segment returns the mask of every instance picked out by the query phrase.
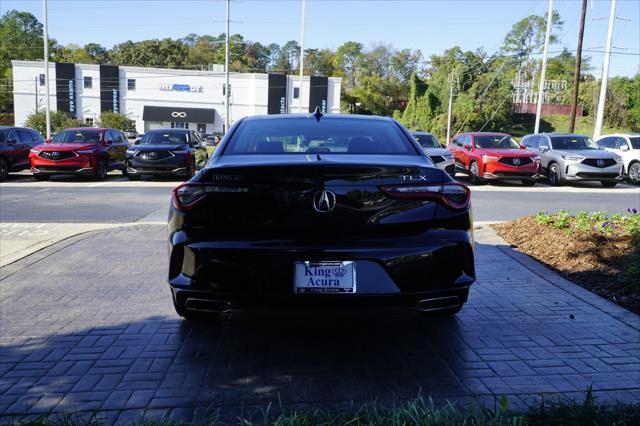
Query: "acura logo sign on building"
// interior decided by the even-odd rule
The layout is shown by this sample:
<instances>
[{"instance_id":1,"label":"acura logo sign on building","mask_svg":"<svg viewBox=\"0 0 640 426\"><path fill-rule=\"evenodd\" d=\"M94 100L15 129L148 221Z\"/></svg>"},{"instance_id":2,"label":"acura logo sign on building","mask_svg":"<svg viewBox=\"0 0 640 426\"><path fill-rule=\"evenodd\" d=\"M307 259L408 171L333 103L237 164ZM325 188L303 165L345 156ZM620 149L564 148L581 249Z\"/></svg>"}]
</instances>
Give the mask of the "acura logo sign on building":
<instances>
[{"instance_id":1,"label":"acura logo sign on building","mask_svg":"<svg viewBox=\"0 0 640 426\"><path fill-rule=\"evenodd\" d=\"M179 111L175 111L171 113L171 116L177 118L184 118L187 116L186 112Z\"/></svg>"}]
</instances>

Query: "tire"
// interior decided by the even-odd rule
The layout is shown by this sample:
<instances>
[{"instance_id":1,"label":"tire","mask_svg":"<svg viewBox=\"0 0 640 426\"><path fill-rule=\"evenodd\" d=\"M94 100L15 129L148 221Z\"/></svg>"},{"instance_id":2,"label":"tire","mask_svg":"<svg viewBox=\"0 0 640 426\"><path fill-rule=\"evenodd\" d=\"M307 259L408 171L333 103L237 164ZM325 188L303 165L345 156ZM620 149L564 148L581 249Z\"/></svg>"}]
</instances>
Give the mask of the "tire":
<instances>
[{"instance_id":1,"label":"tire","mask_svg":"<svg viewBox=\"0 0 640 426\"><path fill-rule=\"evenodd\" d=\"M126 177L131 181L139 181L141 180L141 176L139 175L135 175L127 174Z\"/></svg>"},{"instance_id":2,"label":"tire","mask_svg":"<svg viewBox=\"0 0 640 426\"><path fill-rule=\"evenodd\" d=\"M107 167L106 160L103 158L99 158L97 163L96 165L96 169L93 174L94 179L97 180L101 181L105 179L107 174Z\"/></svg>"},{"instance_id":3,"label":"tire","mask_svg":"<svg viewBox=\"0 0 640 426\"><path fill-rule=\"evenodd\" d=\"M483 183L483 180L479 175L478 163L476 161L472 161L469 166L469 176L471 184L475 185L479 185Z\"/></svg>"},{"instance_id":4,"label":"tire","mask_svg":"<svg viewBox=\"0 0 640 426\"><path fill-rule=\"evenodd\" d=\"M0 157L0 181L3 181L7 179L9 172L9 168L7 160L4 157Z\"/></svg>"},{"instance_id":5,"label":"tire","mask_svg":"<svg viewBox=\"0 0 640 426\"><path fill-rule=\"evenodd\" d=\"M618 181L601 181L601 185L605 187L615 187L618 183Z\"/></svg>"},{"instance_id":6,"label":"tire","mask_svg":"<svg viewBox=\"0 0 640 426\"><path fill-rule=\"evenodd\" d=\"M534 186L536 184L536 180L534 179L523 179L522 182L523 185L526 186Z\"/></svg>"},{"instance_id":7,"label":"tire","mask_svg":"<svg viewBox=\"0 0 640 426\"><path fill-rule=\"evenodd\" d=\"M562 181L560 173L560 168L558 164L556 163L551 163L548 168L547 175L548 180L550 185L553 186L561 186L563 182Z\"/></svg>"},{"instance_id":8,"label":"tire","mask_svg":"<svg viewBox=\"0 0 640 426\"><path fill-rule=\"evenodd\" d=\"M636 185L640 185L640 162L634 162L629 166L628 171L628 175L629 179L632 183Z\"/></svg>"},{"instance_id":9,"label":"tire","mask_svg":"<svg viewBox=\"0 0 640 426\"><path fill-rule=\"evenodd\" d=\"M39 181L48 181L50 180L50 176L49 175L35 174L37 175L33 175L36 180Z\"/></svg>"}]
</instances>

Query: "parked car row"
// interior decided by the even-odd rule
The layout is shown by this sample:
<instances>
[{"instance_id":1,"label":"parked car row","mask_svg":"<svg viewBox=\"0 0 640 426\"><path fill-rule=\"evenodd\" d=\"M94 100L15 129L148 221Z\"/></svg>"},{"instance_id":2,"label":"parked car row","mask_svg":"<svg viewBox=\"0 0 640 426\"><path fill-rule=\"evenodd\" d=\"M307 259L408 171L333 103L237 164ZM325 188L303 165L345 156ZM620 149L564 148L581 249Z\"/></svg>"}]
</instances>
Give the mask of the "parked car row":
<instances>
[{"instance_id":1,"label":"parked car row","mask_svg":"<svg viewBox=\"0 0 640 426\"><path fill-rule=\"evenodd\" d=\"M539 178L546 177L550 185L560 185L568 181L599 181L603 186L613 187L625 177L635 184L640 184L640 134L605 135L599 138L597 143L587 136L575 134L546 133L525 135L519 144L511 135L503 133L476 132L459 134L452 138L446 148L442 147L434 136L426 132L414 132L413 135L436 165L454 176L456 172L467 173L472 184L479 184L492 179L511 181L519 180L525 185L534 185Z\"/></svg>"},{"instance_id":2,"label":"parked car row","mask_svg":"<svg viewBox=\"0 0 640 426\"><path fill-rule=\"evenodd\" d=\"M143 175L171 175L183 177L187 179L194 175L197 169L203 168L209 158L200 135L196 131L187 129L160 129L150 130L133 144L128 141L128 135L121 131L109 128L73 128L63 130L47 141L35 130L15 127L0 127L0 180L6 179L8 173L29 169L36 180L47 180L56 175L77 175L90 176L97 180L103 180L109 171L119 170L131 180L137 180Z\"/></svg>"}]
</instances>

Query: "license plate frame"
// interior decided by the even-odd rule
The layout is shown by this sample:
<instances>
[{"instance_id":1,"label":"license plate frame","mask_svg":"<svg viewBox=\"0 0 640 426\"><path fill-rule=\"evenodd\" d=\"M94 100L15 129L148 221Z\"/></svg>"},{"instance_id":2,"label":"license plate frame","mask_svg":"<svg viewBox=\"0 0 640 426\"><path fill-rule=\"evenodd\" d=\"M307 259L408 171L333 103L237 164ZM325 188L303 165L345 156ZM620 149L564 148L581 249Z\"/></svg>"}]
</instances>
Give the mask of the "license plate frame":
<instances>
[{"instance_id":1,"label":"license plate frame","mask_svg":"<svg viewBox=\"0 0 640 426\"><path fill-rule=\"evenodd\" d=\"M354 261L294 261L294 275L293 290L295 294L356 294L356 266Z\"/></svg>"}]
</instances>

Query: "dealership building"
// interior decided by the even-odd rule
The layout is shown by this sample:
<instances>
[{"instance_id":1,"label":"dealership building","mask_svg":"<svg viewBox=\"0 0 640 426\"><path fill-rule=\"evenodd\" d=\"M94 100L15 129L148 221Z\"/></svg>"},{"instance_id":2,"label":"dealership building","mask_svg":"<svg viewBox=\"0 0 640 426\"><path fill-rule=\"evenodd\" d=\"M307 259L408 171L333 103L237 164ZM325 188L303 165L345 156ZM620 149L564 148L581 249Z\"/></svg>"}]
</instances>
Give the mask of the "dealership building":
<instances>
[{"instance_id":1,"label":"dealership building","mask_svg":"<svg viewBox=\"0 0 640 426\"><path fill-rule=\"evenodd\" d=\"M195 129L202 133L224 132L225 118L225 75L223 67L218 66L212 71L201 71L108 65L62 63L49 63L51 110L63 111L71 118L76 118L89 125L97 125L102 112L110 111L122 113L130 119L139 133L155 128L186 128ZM230 73L230 115L229 120L231 124L245 116L290 113L311 112L317 107L325 113L340 113L340 78L330 77L303 76L301 88L299 77L279 74ZM15 126L23 126L29 115L45 109L45 88L44 63L39 61L12 61Z\"/></svg>"}]
</instances>

